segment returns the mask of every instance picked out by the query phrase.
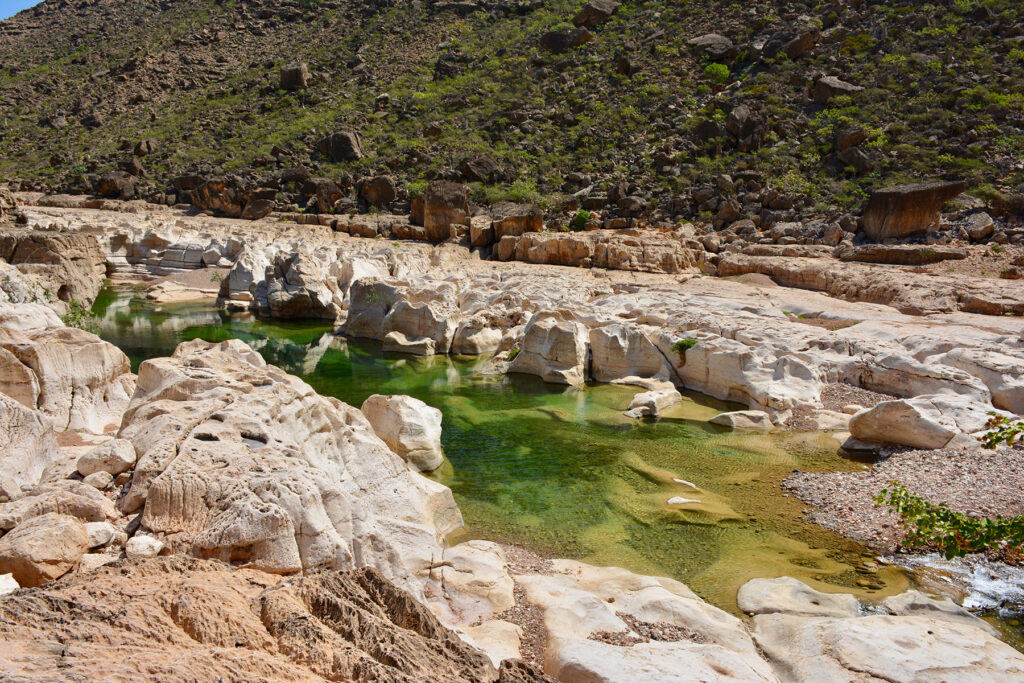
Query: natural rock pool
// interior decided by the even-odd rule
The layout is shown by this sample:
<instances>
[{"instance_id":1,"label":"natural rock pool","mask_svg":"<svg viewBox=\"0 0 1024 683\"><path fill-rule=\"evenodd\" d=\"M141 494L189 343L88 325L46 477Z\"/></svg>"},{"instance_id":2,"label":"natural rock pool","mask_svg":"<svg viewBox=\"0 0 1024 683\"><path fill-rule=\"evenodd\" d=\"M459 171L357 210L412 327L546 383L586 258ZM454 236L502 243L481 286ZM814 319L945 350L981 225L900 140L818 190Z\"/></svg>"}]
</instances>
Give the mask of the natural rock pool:
<instances>
[{"instance_id":1,"label":"natural rock pool","mask_svg":"<svg viewBox=\"0 0 1024 683\"><path fill-rule=\"evenodd\" d=\"M262 321L249 316L229 316L204 303L153 305L137 289L105 288L94 305L102 337L121 348L130 357L134 371L144 359L170 355L181 340L242 338L269 362L301 377L319 392L358 406L371 394L410 394L440 409L444 413L443 440L448 462L431 476L451 488L466 520L465 538L485 538L519 544L539 552L679 579L712 603L735 612L736 589L750 578L789 575L826 590L844 590L875 599L904 590L910 579L901 569L865 567L863 562L874 559L863 546L802 520L803 503L782 493L780 481L793 470L841 470L865 466L837 455L836 442L821 434L770 434L733 432L706 422L718 412L738 407L694 394L657 421L634 421L621 414L638 388L603 384L576 390L544 383L533 376L481 376L482 359L412 356L382 353L379 343L336 336L322 323ZM676 497L700 502L668 505Z\"/></svg>"}]
</instances>

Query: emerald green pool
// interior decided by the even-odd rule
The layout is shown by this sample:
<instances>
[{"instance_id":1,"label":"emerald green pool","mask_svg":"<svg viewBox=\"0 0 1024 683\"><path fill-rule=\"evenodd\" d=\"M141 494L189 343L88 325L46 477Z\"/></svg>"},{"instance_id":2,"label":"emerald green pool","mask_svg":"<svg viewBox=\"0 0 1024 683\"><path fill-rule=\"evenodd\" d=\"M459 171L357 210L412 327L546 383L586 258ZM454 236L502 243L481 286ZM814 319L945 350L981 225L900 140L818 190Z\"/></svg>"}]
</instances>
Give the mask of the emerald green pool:
<instances>
[{"instance_id":1,"label":"emerald green pool","mask_svg":"<svg viewBox=\"0 0 1024 683\"><path fill-rule=\"evenodd\" d=\"M719 606L735 610L735 590L750 577L792 575L831 591L839 589L879 597L905 589L909 583L903 571L888 567L866 577L877 587L864 589L866 575L855 570L867 551L862 546L802 520L803 503L782 493L780 481L793 470L849 470L865 466L838 456L836 442L817 434L772 435L732 432L705 422L721 410L738 408L695 394L658 421L633 421L621 414L638 388L602 384L574 390L546 383L532 376L481 376L482 360L470 358L428 358L382 353L378 343L335 336L324 324L271 322L220 313L208 303L155 306L135 291L107 288L95 302L102 337L126 351L135 370L144 359L169 355L180 341L197 338L215 341L238 337L254 346L268 361L302 377L318 391L357 406L372 393L412 395L442 410L446 465L431 475L452 489L468 526L459 538L486 538L520 544L546 554L674 577ZM666 502L677 495L700 503L670 506ZM696 483L698 492L676 479Z\"/></svg>"}]
</instances>

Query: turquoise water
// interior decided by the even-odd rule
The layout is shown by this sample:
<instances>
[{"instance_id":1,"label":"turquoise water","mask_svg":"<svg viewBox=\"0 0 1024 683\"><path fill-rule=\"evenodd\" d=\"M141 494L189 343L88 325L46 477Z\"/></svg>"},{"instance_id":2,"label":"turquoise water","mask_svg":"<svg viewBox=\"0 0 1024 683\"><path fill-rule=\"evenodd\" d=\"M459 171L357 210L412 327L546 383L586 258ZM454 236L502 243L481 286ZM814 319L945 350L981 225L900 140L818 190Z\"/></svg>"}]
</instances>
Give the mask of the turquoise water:
<instances>
[{"instance_id":1,"label":"turquoise water","mask_svg":"<svg viewBox=\"0 0 1024 683\"><path fill-rule=\"evenodd\" d=\"M153 305L135 291L106 289L93 307L100 320L101 336L126 351L135 370L144 359L169 355L180 341L197 338L216 341L234 337L250 343L266 360L302 377L319 392L358 406L372 393L412 395L442 410L446 464L431 476L451 487L468 526L458 538L485 538L521 544L547 555L569 557L677 578L719 606L735 610L735 592L744 581L757 576L793 575L825 589L863 592L864 574L855 571L865 554L864 547L802 520L803 503L784 496L778 483L793 470L838 470L864 467L836 455L837 443L814 433L773 436L728 431L705 422L719 411L737 408L696 394L656 422L627 420L622 413L637 388L603 385L573 389L547 384L532 376L482 376L483 361L473 358L421 357L382 353L379 343L336 336L323 323L289 323L226 315L207 304ZM873 598L905 589L908 579L901 570L885 568L869 577L876 587L865 591ZM668 506L668 499L678 496L699 502ZM676 479L696 483L698 492Z\"/></svg>"}]
</instances>

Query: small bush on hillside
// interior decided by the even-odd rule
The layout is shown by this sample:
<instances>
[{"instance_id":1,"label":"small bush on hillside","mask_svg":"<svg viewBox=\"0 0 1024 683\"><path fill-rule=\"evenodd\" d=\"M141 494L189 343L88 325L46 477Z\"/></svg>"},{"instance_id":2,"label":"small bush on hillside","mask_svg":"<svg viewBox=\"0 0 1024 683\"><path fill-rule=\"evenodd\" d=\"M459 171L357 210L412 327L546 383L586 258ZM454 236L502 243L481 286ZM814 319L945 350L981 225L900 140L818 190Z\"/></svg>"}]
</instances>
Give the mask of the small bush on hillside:
<instances>
[{"instance_id":1,"label":"small bush on hillside","mask_svg":"<svg viewBox=\"0 0 1024 683\"><path fill-rule=\"evenodd\" d=\"M711 63L706 66L703 73L706 78L716 83L725 83L730 77L730 71L727 65L716 63Z\"/></svg>"},{"instance_id":2,"label":"small bush on hillside","mask_svg":"<svg viewBox=\"0 0 1024 683\"><path fill-rule=\"evenodd\" d=\"M578 210L571 220L570 227L572 231L583 231L585 228L591 217L590 212L585 210Z\"/></svg>"},{"instance_id":3,"label":"small bush on hillside","mask_svg":"<svg viewBox=\"0 0 1024 683\"><path fill-rule=\"evenodd\" d=\"M62 317L62 321L69 327L73 327L97 334L99 330L99 319L87 308L79 301L73 299L68 302L68 310Z\"/></svg>"}]
</instances>

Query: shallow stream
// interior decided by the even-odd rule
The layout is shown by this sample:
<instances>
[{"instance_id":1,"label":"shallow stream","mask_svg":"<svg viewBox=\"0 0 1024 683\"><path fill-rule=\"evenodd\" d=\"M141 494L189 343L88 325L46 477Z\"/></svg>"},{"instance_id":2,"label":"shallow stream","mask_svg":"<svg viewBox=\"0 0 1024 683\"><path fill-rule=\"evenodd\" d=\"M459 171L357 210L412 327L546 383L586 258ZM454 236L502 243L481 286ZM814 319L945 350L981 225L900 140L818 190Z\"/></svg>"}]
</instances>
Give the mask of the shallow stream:
<instances>
[{"instance_id":1,"label":"shallow stream","mask_svg":"<svg viewBox=\"0 0 1024 683\"><path fill-rule=\"evenodd\" d=\"M838 456L836 442L820 434L771 434L733 432L706 422L719 411L742 408L694 394L657 421L634 421L621 414L638 388L595 384L579 390L547 384L532 376L482 376L482 360L472 358L422 357L383 353L378 343L335 336L323 323L290 323L227 315L204 303L155 306L136 290L107 287L95 303L103 338L120 347L130 357L134 371L144 359L169 355L180 341L199 338L214 342L237 337L255 347L267 361L301 377L322 394L331 395L358 407L370 394L410 394L440 409L444 413L443 434L447 463L431 476L452 488L467 525L459 538L484 538L519 544L549 556L562 556L676 578L719 607L735 612L736 589L751 577L794 576L825 590L851 592L875 600L908 588L913 577L900 567L863 567L864 561L874 559L863 546L801 519L805 504L783 493L779 483L796 468L806 471L855 470L866 465ZM674 496L697 502L668 505Z\"/></svg>"}]
</instances>

